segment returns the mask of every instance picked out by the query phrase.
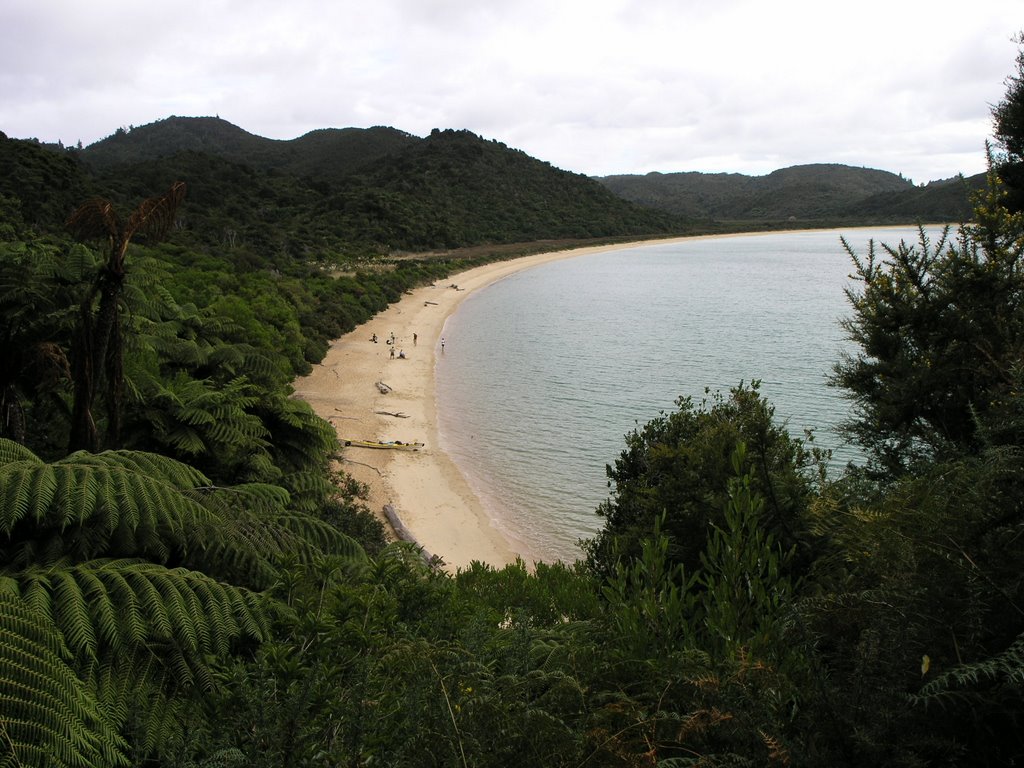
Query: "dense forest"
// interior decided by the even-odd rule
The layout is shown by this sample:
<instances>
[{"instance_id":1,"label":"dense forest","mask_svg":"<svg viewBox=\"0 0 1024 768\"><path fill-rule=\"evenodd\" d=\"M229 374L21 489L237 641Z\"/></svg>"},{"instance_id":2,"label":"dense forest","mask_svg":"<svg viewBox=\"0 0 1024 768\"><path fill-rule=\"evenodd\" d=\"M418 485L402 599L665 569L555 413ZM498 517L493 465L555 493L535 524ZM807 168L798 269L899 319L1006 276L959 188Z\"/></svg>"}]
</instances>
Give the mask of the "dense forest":
<instances>
[{"instance_id":1,"label":"dense forest","mask_svg":"<svg viewBox=\"0 0 1024 768\"><path fill-rule=\"evenodd\" d=\"M680 221L609 198L598 185L462 132L441 132L419 143L388 131L361 137L385 159L336 180L300 175L257 141L251 160L184 148L168 155L89 161L86 153L0 137L0 750L2 766L290 767L295 766L1004 766L1024 760L1024 228L1018 170L1024 162L1024 51L993 114L998 151L966 223L940 240L876 245L852 257L851 319L843 327L858 351L836 362L832 380L857 406L846 432L869 459L838 473L812 441L789 434L753 382L698 402L686 399L628 435L619 458L609 457L610 498L596 511L605 524L573 563L475 565L452 575L433 567L409 544L393 542L339 466L334 430L291 395L291 382L322 357L328 342L418 286L479 260L508 256L517 240L640 236L678 230ZM516 204L467 213L495 185ZM425 253L455 245L479 246L471 252ZM435 203L451 215L424 218ZM309 136L334 150L333 135Z\"/></svg>"},{"instance_id":2,"label":"dense forest","mask_svg":"<svg viewBox=\"0 0 1024 768\"><path fill-rule=\"evenodd\" d=\"M777 226L840 226L858 222L887 223L942 223L966 221L971 215L970 197L985 186L985 174L939 180L916 186L909 180L886 171L833 164L812 164L781 169L764 176L749 176L741 174L675 173L609 176L597 179L607 188L626 200L673 214L691 221L714 222L720 226L758 228Z\"/></svg>"},{"instance_id":3,"label":"dense forest","mask_svg":"<svg viewBox=\"0 0 1024 768\"><path fill-rule=\"evenodd\" d=\"M591 178L560 170L495 141L487 141L467 131L436 130L423 140L389 128L323 130L286 142L260 138L217 118L173 118L122 131L88 147L72 149L40 145L79 167L105 196L120 203L140 199L183 178L190 186L184 229L195 236L196 247L223 238L231 247L246 246L263 253L278 251L294 259L334 260L343 255L362 256L556 239L635 237L676 232L686 224L678 217L622 200Z\"/></svg>"}]
</instances>

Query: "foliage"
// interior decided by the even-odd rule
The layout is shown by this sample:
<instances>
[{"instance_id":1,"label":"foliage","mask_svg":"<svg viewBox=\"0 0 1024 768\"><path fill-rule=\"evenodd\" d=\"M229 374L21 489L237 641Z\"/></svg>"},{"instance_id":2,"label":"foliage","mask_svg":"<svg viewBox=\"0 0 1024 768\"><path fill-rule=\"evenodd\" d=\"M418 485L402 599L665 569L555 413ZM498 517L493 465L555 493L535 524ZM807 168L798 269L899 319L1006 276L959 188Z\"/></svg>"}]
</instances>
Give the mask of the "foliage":
<instances>
[{"instance_id":1,"label":"foliage","mask_svg":"<svg viewBox=\"0 0 1024 768\"><path fill-rule=\"evenodd\" d=\"M124 743L118 734L125 732L133 702L149 700L145 711L153 717L162 712L170 719L140 723L140 744L152 750L175 723L175 691L200 690L209 684L211 659L225 654L236 639L259 639L267 632L266 612L258 596L239 586L216 581L210 569L190 570L188 564L200 562L265 580L269 563L251 541L228 537L220 517L203 499L212 495L208 481L192 469L159 456L139 453L76 454L49 465L16 443L0 439L0 495L4 499L0 522L3 600L0 621L4 635L3 653L8 661L1 683L5 699L23 702L19 717L5 717L5 737L0 754L20 765L48 765L48 755L72 765L84 765L100 752L106 764L124 762ZM264 508L273 497L255 488L241 493Z\"/></svg>"},{"instance_id":2,"label":"foliage","mask_svg":"<svg viewBox=\"0 0 1024 768\"><path fill-rule=\"evenodd\" d=\"M663 517L655 521L653 536L642 541L640 555L635 558L620 558L615 564L614 570L601 592L608 604L606 619L612 626L614 635L619 638L618 648L629 659L665 658L681 645L692 646L696 644L697 625L694 620L698 604L698 598L694 589L701 572L687 577L685 565L669 561L669 538L662 533Z\"/></svg>"},{"instance_id":3,"label":"foliage","mask_svg":"<svg viewBox=\"0 0 1024 768\"><path fill-rule=\"evenodd\" d=\"M669 560L669 540L656 521L652 536L643 540L639 558L620 560L603 589L609 633L604 640L610 669L591 684L597 700L616 704L615 708L604 706L596 713L606 733L613 722L617 728L599 748L605 764L660 764L683 765L698 761L757 765L788 760L785 731L789 728L798 693L789 675L801 669L801 654L787 633L794 591L782 568L786 556L761 528L764 501L751 487L752 475L743 469L745 448L741 442L733 454L727 506L723 526L714 528L692 574ZM642 757L651 762L631 762Z\"/></svg>"},{"instance_id":4,"label":"foliage","mask_svg":"<svg viewBox=\"0 0 1024 768\"><path fill-rule=\"evenodd\" d=\"M836 369L861 411L850 432L872 453L872 465L829 477L819 452L788 434L754 384L679 405L632 432L609 474L614 492L600 510L606 525L578 563L474 565L453 575L431 568L414 545L389 543L352 479L331 470L335 432L292 396L289 382L318 361L329 342L423 283L511 250L495 248L442 256L357 258L400 242L415 248L539 233L654 232L659 223L612 205L589 184L466 132L438 132L423 140L389 130L320 132L277 146L214 119L172 121L116 134L92 155L102 171L78 162L86 154L0 138L0 184L0 345L4 430L0 444L0 758L2 765L295 766L704 766L1009 765L1024 760L1024 505L1024 367L1021 363L1020 258L1024 228L996 179L977 200L973 221L951 238L852 254L860 283L848 329L860 349ZM111 256L73 243L59 229L72 205L95 183L116 207L170 184L182 169L193 193L168 241L136 244L118 296L124 357L124 451L66 454L76 322L100 264ZM771 181L814 193L813 178L792 169ZM126 232L94 207L109 235Z\"/></svg>"},{"instance_id":5,"label":"foliage","mask_svg":"<svg viewBox=\"0 0 1024 768\"><path fill-rule=\"evenodd\" d=\"M272 140L250 134L222 119L210 117L172 117L155 123L118 131L106 139L84 149L80 154L90 164L101 169L139 163L158 157L167 157L184 152L203 152L260 169L300 177L326 176L333 179L341 179L418 140L409 134L385 127L314 130L292 141Z\"/></svg>"},{"instance_id":6,"label":"foliage","mask_svg":"<svg viewBox=\"0 0 1024 768\"><path fill-rule=\"evenodd\" d=\"M859 482L846 483L820 502L814 516L828 529L832 552L815 565L814 586L798 603L800 633L817 648L815 682L807 688L816 717L817 751L827 744L834 756L820 756L825 764L1006 764L1021 754L1019 721L1022 716L1019 641L1024 625L1018 564L1021 554L1020 450L1004 448L924 468L883 489Z\"/></svg>"},{"instance_id":7,"label":"foliage","mask_svg":"<svg viewBox=\"0 0 1024 768\"><path fill-rule=\"evenodd\" d=\"M0 209L0 234L4 233L5 225L11 229L7 236L22 237L30 232L45 233L58 229L74 207L90 194L92 188L87 174L73 155L42 146L37 141L9 139L0 132L0 199L6 202Z\"/></svg>"},{"instance_id":8,"label":"foliage","mask_svg":"<svg viewBox=\"0 0 1024 768\"><path fill-rule=\"evenodd\" d=\"M0 373L0 437L8 437L24 443L28 439L32 405L59 392L70 377L70 367L66 350L56 341L73 328L74 315L70 308L78 302L74 286L95 266L90 252L80 246L65 254L57 245L33 241L26 243L0 243L0 357L5 361Z\"/></svg>"},{"instance_id":9,"label":"foliage","mask_svg":"<svg viewBox=\"0 0 1024 768\"><path fill-rule=\"evenodd\" d=\"M637 207L611 194L591 178L559 170L496 142L489 142L466 131L437 131L422 139L387 127L318 131L285 143L255 137L223 121L210 118L172 118L118 133L79 152L105 184L121 189L129 198L178 178L186 178L198 209L190 213L184 225L207 242L221 240L226 247L257 250L264 256L333 260L342 254L362 254L573 237L602 237L673 232L682 226L673 217Z\"/></svg>"},{"instance_id":10,"label":"foliage","mask_svg":"<svg viewBox=\"0 0 1024 768\"><path fill-rule=\"evenodd\" d=\"M588 564L598 573L608 574L616 559L638 555L640 541L647 535L656 519L664 516L663 529L671 540L670 562L683 564L690 573L698 567L711 525L723 523L729 477L733 476L732 455L741 442L747 445L743 470L751 472L755 490L767 500L765 525L787 549L799 545L805 558L811 543L800 519L812 487L811 471L816 456L774 422L774 408L759 395L758 382L732 389L727 399L717 393L696 406L691 398L680 398L677 412L662 415L626 436L627 447L607 472L614 489L611 498L597 509L607 522L596 538L585 543Z\"/></svg>"},{"instance_id":11,"label":"foliage","mask_svg":"<svg viewBox=\"0 0 1024 768\"><path fill-rule=\"evenodd\" d=\"M992 108L994 135L1005 153L998 165L998 175L1007 188L1006 206L1012 212L1021 212L1024 208L1024 47L1018 53L1016 61L1016 71L1007 78L1004 98ZM1016 39L1019 44L1024 45L1024 35Z\"/></svg>"},{"instance_id":12,"label":"foliage","mask_svg":"<svg viewBox=\"0 0 1024 768\"><path fill-rule=\"evenodd\" d=\"M930 457L947 457L964 451L977 452L997 432L1024 348L1024 297L1021 262L1024 251L1024 218L1004 212L999 181L991 175L991 189L978 200L978 222L960 229L954 240L945 232L937 243L931 243L922 228L917 244L883 245L880 253L872 243L863 257L848 248L860 287L847 290L854 315L842 325L859 350L837 363L832 383L845 389L855 405L855 419L845 427L849 435L869 449L876 463L886 470L898 470Z\"/></svg>"},{"instance_id":13,"label":"foliage","mask_svg":"<svg viewBox=\"0 0 1024 768\"><path fill-rule=\"evenodd\" d=\"M728 496L722 526L714 525L701 557L701 569L698 573L698 582L703 588L700 597L703 632L707 634L700 646L718 658L734 658L748 652L759 658L765 658L782 650L786 613L793 595L793 586L786 574L793 550L786 552L776 545L775 537L764 523L765 499L753 491L751 472L744 473L746 446L740 442L731 458L734 476L728 482Z\"/></svg>"},{"instance_id":14,"label":"foliage","mask_svg":"<svg viewBox=\"0 0 1024 768\"><path fill-rule=\"evenodd\" d=\"M164 194L147 198L136 207L125 221L121 221L111 203L103 198L91 198L74 210L66 222L67 229L79 240L105 240L109 249L106 261L89 281L91 285L82 299L71 355L74 390L69 448L97 451L102 443L92 411L99 392L104 392L107 408L107 434L103 443L110 447L120 447L123 412L124 365L123 330L120 317L122 297L127 270L126 257L129 244L136 235L154 240L162 239L173 226L177 209L185 196L185 184L177 180Z\"/></svg>"}]
</instances>

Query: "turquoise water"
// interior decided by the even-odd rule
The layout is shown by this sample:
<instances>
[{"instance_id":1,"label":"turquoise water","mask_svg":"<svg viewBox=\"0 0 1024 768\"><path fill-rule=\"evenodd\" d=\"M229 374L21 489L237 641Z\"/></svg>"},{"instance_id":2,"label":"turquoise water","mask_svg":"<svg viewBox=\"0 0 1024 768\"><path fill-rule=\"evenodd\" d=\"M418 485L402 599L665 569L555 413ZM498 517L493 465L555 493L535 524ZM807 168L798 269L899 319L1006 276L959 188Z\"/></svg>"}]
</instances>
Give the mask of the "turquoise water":
<instances>
[{"instance_id":1,"label":"turquoise water","mask_svg":"<svg viewBox=\"0 0 1024 768\"><path fill-rule=\"evenodd\" d=\"M535 560L575 560L579 555L577 540L594 535L603 522L593 511L609 492L604 468L623 450L625 434L664 411L672 411L679 396L703 397L706 388L725 392L742 381L761 379L761 390L794 435L813 428L818 446L834 449L838 464L858 458L830 429L848 415L848 403L824 382L842 349L849 349L838 323L849 311L843 288L850 284L851 263L839 240L841 234L861 253L870 239L895 244L902 238L916 240L916 230L908 228L766 234L658 244L558 261L518 273L468 297L445 327L446 348L437 363L437 394L441 447L455 459L497 525Z\"/></svg>"}]
</instances>

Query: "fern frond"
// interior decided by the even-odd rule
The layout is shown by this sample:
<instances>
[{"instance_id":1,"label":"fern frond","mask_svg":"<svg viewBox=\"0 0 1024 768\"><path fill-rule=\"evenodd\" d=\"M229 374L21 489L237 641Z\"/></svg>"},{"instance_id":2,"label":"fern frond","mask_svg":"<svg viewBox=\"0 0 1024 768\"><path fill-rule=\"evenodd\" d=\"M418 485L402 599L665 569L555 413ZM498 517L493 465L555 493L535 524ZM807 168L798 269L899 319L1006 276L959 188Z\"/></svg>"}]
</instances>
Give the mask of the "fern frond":
<instances>
[{"instance_id":1,"label":"fern frond","mask_svg":"<svg viewBox=\"0 0 1024 768\"><path fill-rule=\"evenodd\" d=\"M178 181L173 183L166 193L145 199L132 213L123 227L129 238L137 232L156 240L162 239L170 229L177 209L184 199L186 190L185 182Z\"/></svg>"},{"instance_id":2,"label":"fern frond","mask_svg":"<svg viewBox=\"0 0 1024 768\"><path fill-rule=\"evenodd\" d=\"M198 456L206 452L207 446L200 434L193 429L183 427L179 425L173 425L165 431L163 437L167 444L182 454L189 456Z\"/></svg>"},{"instance_id":3,"label":"fern frond","mask_svg":"<svg viewBox=\"0 0 1024 768\"><path fill-rule=\"evenodd\" d=\"M96 455L80 452L52 464L23 461L0 465L0 499L4 500L0 514L0 533L11 534L20 519L34 520L36 542L46 541L46 531L54 544L74 547L74 555L80 559L88 559L116 542L120 552L142 554L163 561L175 549L184 554L215 534L216 517L186 491L209 484L209 480L197 470L163 456L129 451L115 451ZM78 530L78 535L69 536L70 530Z\"/></svg>"},{"instance_id":4,"label":"fern frond","mask_svg":"<svg viewBox=\"0 0 1024 768\"><path fill-rule=\"evenodd\" d=\"M148 627L150 637L156 640L169 640L173 633L173 625L162 594L142 570L127 568L120 574L129 588L133 591L144 625Z\"/></svg>"},{"instance_id":5,"label":"fern frond","mask_svg":"<svg viewBox=\"0 0 1024 768\"><path fill-rule=\"evenodd\" d=\"M92 606L85 598L84 593L73 572L68 570L60 569L52 574L50 581L54 611L54 621L60 629L69 648L77 653L83 651L91 657L97 653L97 640L93 621Z\"/></svg>"},{"instance_id":6,"label":"fern frond","mask_svg":"<svg viewBox=\"0 0 1024 768\"><path fill-rule=\"evenodd\" d=\"M23 461L40 464L44 463L33 452L23 445L8 439L0 439L0 465Z\"/></svg>"},{"instance_id":7,"label":"fern frond","mask_svg":"<svg viewBox=\"0 0 1024 768\"><path fill-rule=\"evenodd\" d=\"M180 490L209 484L209 480L198 470L188 465L155 453L121 450L123 451L109 451L96 455L97 460L108 465L117 466L154 478L171 487Z\"/></svg>"},{"instance_id":8,"label":"fern frond","mask_svg":"<svg viewBox=\"0 0 1024 768\"><path fill-rule=\"evenodd\" d=\"M119 232L121 227L120 220L110 201L97 197L88 200L76 209L65 222L65 226L73 236L80 240L90 240L104 238L114 238Z\"/></svg>"},{"instance_id":9,"label":"fern frond","mask_svg":"<svg viewBox=\"0 0 1024 768\"><path fill-rule=\"evenodd\" d=\"M306 561L324 554L334 554L359 562L365 560L365 552L357 542L331 525L311 515L289 509L290 494L278 486L256 483L235 486L229 489L206 489L196 492L205 497L204 503L216 510L225 527L226 539L236 546L244 544L253 557L277 562L283 558L296 557ZM210 551L210 555L220 558L226 556L222 550Z\"/></svg>"},{"instance_id":10,"label":"fern frond","mask_svg":"<svg viewBox=\"0 0 1024 768\"><path fill-rule=\"evenodd\" d=\"M5 594L0 594L0 708L2 712L0 747L0 760L5 764L24 766L67 766L128 765L125 743L103 715L94 696L76 675L60 653L60 646L53 626L18 599Z\"/></svg>"},{"instance_id":11,"label":"fern frond","mask_svg":"<svg viewBox=\"0 0 1024 768\"><path fill-rule=\"evenodd\" d=\"M102 598L97 595L97 599L107 600L115 608L114 617L117 621L116 635L112 635L101 626L101 636L104 642L111 646L140 644L146 641L151 627L158 636L163 637L169 636L169 629L159 619L167 619L158 615L145 616L139 596L126 578L124 569L117 567L122 561L113 561L103 566L104 572L102 578L96 574L89 575L101 584L104 592Z\"/></svg>"},{"instance_id":12,"label":"fern frond","mask_svg":"<svg viewBox=\"0 0 1024 768\"><path fill-rule=\"evenodd\" d=\"M242 588L224 584L202 573L182 568L169 569L163 566L136 560L97 560L68 567L29 569L22 577L23 591L34 594L31 607L45 605L39 616L53 615L52 623L58 636L75 655L91 658L128 652L140 644L153 643L166 647L177 646L197 666L202 666L208 656L225 653L233 641L242 638L259 641L269 633L266 614L261 597Z\"/></svg>"},{"instance_id":13,"label":"fern frond","mask_svg":"<svg viewBox=\"0 0 1024 768\"><path fill-rule=\"evenodd\" d=\"M281 478L280 483L288 489L292 495L292 506L297 509L310 514L315 514L336 489L329 476L322 471L316 470L292 472Z\"/></svg>"},{"instance_id":14,"label":"fern frond","mask_svg":"<svg viewBox=\"0 0 1024 768\"><path fill-rule=\"evenodd\" d=\"M0 494L3 504L0 514L0 532L9 535L20 520L27 518L39 520L44 518L56 486L56 480L51 469L47 465L30 461L17 461L0 466Z\"/></svg>"}]
</instances>

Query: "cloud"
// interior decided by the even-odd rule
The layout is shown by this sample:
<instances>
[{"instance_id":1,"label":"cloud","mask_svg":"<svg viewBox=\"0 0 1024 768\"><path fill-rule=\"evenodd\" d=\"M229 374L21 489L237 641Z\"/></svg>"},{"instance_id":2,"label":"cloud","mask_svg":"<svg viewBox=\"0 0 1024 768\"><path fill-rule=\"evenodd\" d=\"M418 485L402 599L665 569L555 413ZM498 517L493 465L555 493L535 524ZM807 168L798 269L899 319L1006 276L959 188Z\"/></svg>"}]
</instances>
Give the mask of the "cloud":
<instances>
[{"instance_id":1,"label":"cloud","mask_svg":"<svg viewBox=\"0 0 1024 768\"><path fill-rule=\"evenodd\" d=\"M143 124L172 115L218 115L253 133L286 140L321 127L389 125L423 136L433 128L467 128L570 170L591 174L689 170L761 173L802 162L840 162L885 168L921 181L982 170L984 143L991 130L990 107L1004 95L1004 80L1014 69L1017 0L978 0L966 11L958 0L933 0L926 13L909 0L866 0L846 7L805 0L717 0L477 0L378 0L374 3L252 0L211 0L158 5L108 0L101 11L75 0L9 0L0 10L5 40L0 56L0 129L12 136L90 143L126 126Z\"/></svg>"}]
</instances>

